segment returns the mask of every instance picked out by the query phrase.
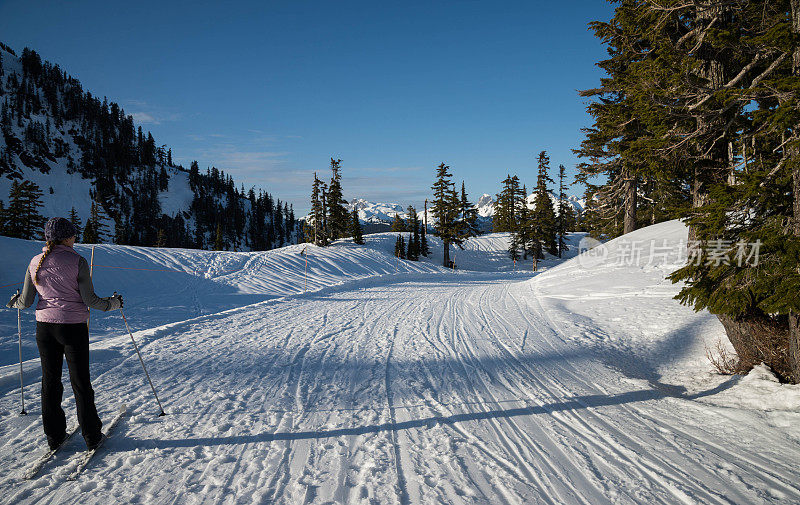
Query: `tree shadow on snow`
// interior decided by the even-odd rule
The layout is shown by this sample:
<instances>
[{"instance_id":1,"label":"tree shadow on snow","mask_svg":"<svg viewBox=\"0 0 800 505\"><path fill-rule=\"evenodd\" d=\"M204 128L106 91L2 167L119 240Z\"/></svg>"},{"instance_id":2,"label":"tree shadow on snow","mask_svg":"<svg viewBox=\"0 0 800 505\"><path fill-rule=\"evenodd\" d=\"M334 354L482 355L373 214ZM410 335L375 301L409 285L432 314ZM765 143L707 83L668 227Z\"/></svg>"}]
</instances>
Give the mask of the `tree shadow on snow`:
<instances>
[{"instance_id":1,"label":"tree shadow on snow","mask_svg":"<svg viewBox=\"0 0 800 505\"><path fill-rule=\"evenodd\" d=\"M669 332L654 345L647 347L638 347L634 350L628 350L596 344L589 344L590 353L606 365L630 378L647 381L652 388L667 396L691 400L716 394L732 387L740 380L741 376L733 376L721 384L708 390L687 395L686 386L662 383L659 369L686 356L705 323L702 318L695 318L689 322ZM566 308L562 302L554 302L554 307L561 312L570 314L572 319L582 319L584 324L589 325L600 335L606 334L591 318L577 314Z\"/></svg>"},{"instance_id":2,"label":"tree shadow on snow","mask_svg":"<svg viewBox=\"0 0 800 505\"><path fill-rule=\"evenodd\" d=\"M438 425L450 425L463 422L510 418L525 416L550 414L555 412L624 404L665 398L665 394L657 390L641 390L612 395L586 395L544 405L463 413L446 416L433 416L394 423L390 422L355 427L288 432L267 432L254 434L216 437L205 437L185 439L143 439L136 443L156 448L184 448L202 446L214 446L279 441L288 441L314 439L322 439L345 436L354 436L391 431L399 431L420 428L430 429Z\"/></svg>"}]
</instances>

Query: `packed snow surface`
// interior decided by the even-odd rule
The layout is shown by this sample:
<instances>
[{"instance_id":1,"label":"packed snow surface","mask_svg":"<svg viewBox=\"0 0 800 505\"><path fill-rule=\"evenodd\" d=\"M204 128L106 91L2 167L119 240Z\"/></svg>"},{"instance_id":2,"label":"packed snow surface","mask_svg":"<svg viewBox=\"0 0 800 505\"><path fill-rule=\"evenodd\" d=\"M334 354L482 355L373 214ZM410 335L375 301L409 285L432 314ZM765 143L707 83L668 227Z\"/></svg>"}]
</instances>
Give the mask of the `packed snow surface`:
<instances>
[{"instance_id":1,"label":"packed snow surface","mask_svg":"<svg viewBox=\"0 0 800 505\"><path fill-rule=\"evenodd\" d=\"M41 428L33 310L23 311L25 395L29 416L20 417L15 311L0 312L0 495L5 503L541 503L545 504L660 503L797 503L800 499L800 389L778 383L765 366L744 377L715 376L703 351L725 335L715 317L683 307L672 299L678 288L663 279L679 263L687 232L681 223L669 222L647 228L561 261L550 258L533 274L530 262L514 265L504 252L509 237L497 234L478 238L456 253L456 272L429 262L412 263L392 257L395 234L368 236L364 247L341 241L328 248L293 246L264 253L229 253L105 246L95 249L95 285L100 295L123 292L126 313L168 416L161 417L118 313L92 313L92 374L100 415L107 423L122 402L131 411L76 482L65 481L83 448L79 435L31 482L18 477L46 445ZM40 243L0 238L3 267L0 285L17 282ZM65 374L65 407L70 425L75 422L74 403ZM441 258L441 245L432 239L435 258Z\"/></svg>"}]
</instances>

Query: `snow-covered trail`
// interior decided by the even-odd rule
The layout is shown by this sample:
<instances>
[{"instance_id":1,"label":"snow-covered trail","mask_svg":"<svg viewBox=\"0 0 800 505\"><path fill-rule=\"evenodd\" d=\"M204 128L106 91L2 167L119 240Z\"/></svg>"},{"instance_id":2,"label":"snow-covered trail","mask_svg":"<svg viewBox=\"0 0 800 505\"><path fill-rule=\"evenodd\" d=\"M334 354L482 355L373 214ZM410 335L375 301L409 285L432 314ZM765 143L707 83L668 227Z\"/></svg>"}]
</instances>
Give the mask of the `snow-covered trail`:
<instances>
[{"instance_id":1,"label":"snow-covered trail","mask_svg":"<svg viewBox=\"0 0 800 505\"><path fill-rule=\"evenodd\" d=\"M134 410L77 483L64 482L81 440L74 440L60 461L47 466L39 480L23 484L16 480L26 460L42 448L38 420L17 418L14 435L6 438L0 475L0 497L11 503L627 503L792 503L800 500L800 443L781 430L766 430L763 413L718 407L701 402L705 392L681 393L646 376L636 364L642 357L619 346L613 353L601 351L574 335L580 326L603 336L603 328L588 324L592 306L588 301L583 314L552 295L550 284L508 273L420 274L355 283L343 288L269 301L136 334L144 340L142 350L169 416L160 419L134 353L115 361L93 380L104 420L123 401ZM680 310L689 332L708 315L687 316L686 308L663 309L665 318Z\"/></svg>"}]
</instances>

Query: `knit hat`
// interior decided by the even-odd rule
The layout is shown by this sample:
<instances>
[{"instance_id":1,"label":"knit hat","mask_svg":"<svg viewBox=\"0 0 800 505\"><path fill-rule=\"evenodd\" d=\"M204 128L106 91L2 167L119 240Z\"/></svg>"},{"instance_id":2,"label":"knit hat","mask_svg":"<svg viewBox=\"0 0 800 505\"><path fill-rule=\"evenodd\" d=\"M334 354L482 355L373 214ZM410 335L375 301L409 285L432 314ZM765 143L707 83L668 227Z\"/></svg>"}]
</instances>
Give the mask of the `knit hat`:
<instances>
[{"instance_id":1,"label":"knit hat","mask_svg":"<svg viewBox=\"0 0 800 505\"><path fill-rule=\"evenodd\" d=\"M65 240L76 235L77 233L75 226L67 219L62 217L53 217L45 224L45 240L49 242L53 242Z\"/></svg>"}]
</instances>

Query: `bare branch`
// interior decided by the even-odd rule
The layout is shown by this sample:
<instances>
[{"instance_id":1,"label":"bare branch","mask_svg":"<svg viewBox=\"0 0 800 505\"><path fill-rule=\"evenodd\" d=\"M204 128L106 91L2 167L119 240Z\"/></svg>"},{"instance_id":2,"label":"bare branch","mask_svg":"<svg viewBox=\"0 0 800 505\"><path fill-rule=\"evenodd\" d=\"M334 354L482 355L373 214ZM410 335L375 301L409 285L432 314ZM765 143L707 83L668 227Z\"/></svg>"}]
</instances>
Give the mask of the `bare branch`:
<instances>
[{"instance_id":1,"label":"bare branch","mask_svg":"<svg viewBox=\"0 0 800 505\"><path fill-rule=\"evenodd\" d=\"M709 29L715 24L719 17L714 17L707 27L700 35L695 45L689 52L689 54L693 54L699 49L703 42L707 34Z\"/></svg>"},{"instance_id":2,"label":"bare branch","mask_svg":"<svg viewBox=\"0 0 800 505\"><path fill-rule=\"evenodd\" d=\"M758 85L759 82L765 78L774 71L775 68L779 65L787 58L788 54L786 53L782 53L764 72L754 79L749 87L751 89Z\"/></svg>"},{"instance_id":3,"label":"bare branch","mask_svg":"<svg viewBox=\"0 0 800 505\"><path fill-rule=\"evenodd\" d=\"M783 142L778 146L774 148L772 152L775 153L782 148L787 144L792 141L798 140L798 136L793 135L792 136Z\"/></svg>"},{"instance_id":4,"label":"bare branch","mask_svg":"<svg viewBox=\"0 0 800 505\"><path fill-rule=\"evenodd\" d=\"M756 87L760 81L769 76L788 56L784 51L767 69L754 79L748 87L748 89L752 89ZM756 54L756 57L746 66L730 81L723 86L723 89L729 89L738 83L744 76L751 69L761 60L762 56ZM692 111L704 104L713 96L713 93L709 93L700 101L690 106L688 110Z\"/></svg>"},{"instance_id":5,"label":"bare branch","mask_svg":"<svg viewBox=\"0 0 800 505\"><path fill-rule=\"evenodd\" d=\"M759 187L764 187L770 178L779 172L783 167L787 158L782 158L772 170L766 175L764 179L759 185Z\"/></svg>"}]
</instances>

